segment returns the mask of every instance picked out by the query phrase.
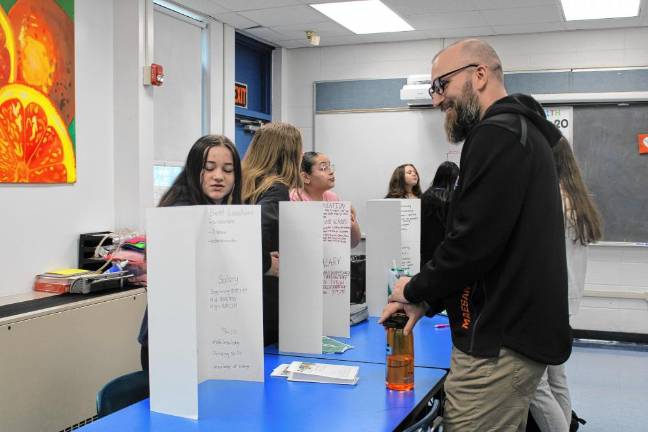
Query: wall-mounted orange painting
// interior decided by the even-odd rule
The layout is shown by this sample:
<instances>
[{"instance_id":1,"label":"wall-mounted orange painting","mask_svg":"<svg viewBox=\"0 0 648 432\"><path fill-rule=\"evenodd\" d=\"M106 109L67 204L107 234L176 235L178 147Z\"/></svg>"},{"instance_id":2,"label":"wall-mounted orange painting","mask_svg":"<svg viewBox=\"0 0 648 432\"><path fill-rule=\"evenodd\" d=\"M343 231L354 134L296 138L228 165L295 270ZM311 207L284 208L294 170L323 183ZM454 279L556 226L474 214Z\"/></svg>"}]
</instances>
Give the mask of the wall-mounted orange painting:
<instances>
[{"instance_id":1,"label":"wall-mounted orange painting","mask_svg":"<svg viewBox=\"0 0 648 432\"><path fill-rule=\"evenodd\" d=\"M75 134L75 75L74 52L74 0L0 0L0 183L74 183L76 179Z\"/></svg>"}]
</instances>

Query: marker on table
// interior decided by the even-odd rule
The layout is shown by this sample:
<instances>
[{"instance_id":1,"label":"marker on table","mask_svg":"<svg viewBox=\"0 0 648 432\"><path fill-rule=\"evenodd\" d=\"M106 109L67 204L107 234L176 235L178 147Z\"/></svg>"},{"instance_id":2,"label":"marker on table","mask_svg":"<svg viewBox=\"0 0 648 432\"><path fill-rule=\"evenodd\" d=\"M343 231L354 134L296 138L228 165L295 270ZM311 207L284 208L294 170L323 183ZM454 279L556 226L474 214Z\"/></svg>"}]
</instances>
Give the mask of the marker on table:
<instances>
[{"instance_id":1,"label":"marker on table","mask_svg":"<svg viewBox=\"0 0 648 432\"><path fill-rule=\"evenodd\" d=\"M434 327L436 329L443 328L445 328L449 327L449 324L443 323L439 324L435 324Z\"/></svg>"}]
</instances>

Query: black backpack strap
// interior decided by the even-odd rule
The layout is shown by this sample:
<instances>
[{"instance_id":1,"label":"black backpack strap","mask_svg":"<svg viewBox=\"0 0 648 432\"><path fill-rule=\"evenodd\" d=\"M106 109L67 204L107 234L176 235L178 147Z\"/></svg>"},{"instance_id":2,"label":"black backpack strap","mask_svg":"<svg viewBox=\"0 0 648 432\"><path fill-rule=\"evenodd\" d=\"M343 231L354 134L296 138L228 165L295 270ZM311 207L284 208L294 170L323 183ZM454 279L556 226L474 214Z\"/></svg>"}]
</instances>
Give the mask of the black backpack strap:
<instances>
[{"instance_id":1,"label":"black backpack strap","mask_svg":"<svg viewBox=\"0 0 648 432\"><path fill-rule=\"evenodd\" d=\"M528 127L526 119L521 115L508 112L506 113L497 114L482 121L481 125L494 125L509 131L519 137L519 141L523 147L526 146L528 133Z\"/></svg>"}]
</instances>

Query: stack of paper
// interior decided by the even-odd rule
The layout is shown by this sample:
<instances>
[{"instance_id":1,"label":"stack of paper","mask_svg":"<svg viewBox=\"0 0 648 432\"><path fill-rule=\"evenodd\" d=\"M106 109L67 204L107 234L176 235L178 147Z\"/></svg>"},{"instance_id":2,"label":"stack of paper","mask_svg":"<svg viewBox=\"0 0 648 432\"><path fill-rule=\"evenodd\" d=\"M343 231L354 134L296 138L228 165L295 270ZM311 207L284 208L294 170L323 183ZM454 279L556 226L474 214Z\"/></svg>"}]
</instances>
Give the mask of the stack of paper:
<instances>
[{"instance_id":1,"label":"stack of paper","mask_svg":"<svg viewBox=\"0 0 648 432\"><path fill-rule=\"evenodd\" d=\"M355 385L359 379L358 373L360 368L356 366L346 366L296 361L289 364L282 364L273 370L270 376L280 376L285 377L290 381L295 381L325 383Z\"/></svg>"}]
</instances>

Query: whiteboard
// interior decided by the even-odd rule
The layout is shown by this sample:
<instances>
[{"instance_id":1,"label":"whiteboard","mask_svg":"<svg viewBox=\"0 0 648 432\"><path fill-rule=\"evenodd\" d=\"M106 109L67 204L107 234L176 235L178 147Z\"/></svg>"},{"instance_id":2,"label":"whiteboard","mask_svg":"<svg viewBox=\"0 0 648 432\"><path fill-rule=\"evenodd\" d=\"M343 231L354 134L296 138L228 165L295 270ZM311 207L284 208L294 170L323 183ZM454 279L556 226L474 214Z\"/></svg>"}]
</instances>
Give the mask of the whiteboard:
<instances>
[{"instance_id":1,"label":"whiteboard","mask_svg":"<svg viewBox=\"0 0 648 432\"><path fill-rule=\"evenodd\" d=\"M429 186L440 163L449 159L458 164L461 146L448 143L444 129L444 114L438 110L420 109L405 111L354 112L319 114L315 115L314 150L328 155L336 168L336 186L334 190L342 200L350 201L357 211L360 227L364 231L362 223L366 214L366 202L371 199L383 199L388 190L389 181L394 169L401 164L413 163L419 172L422 192Z\"/></svg>"}]
</instances>

